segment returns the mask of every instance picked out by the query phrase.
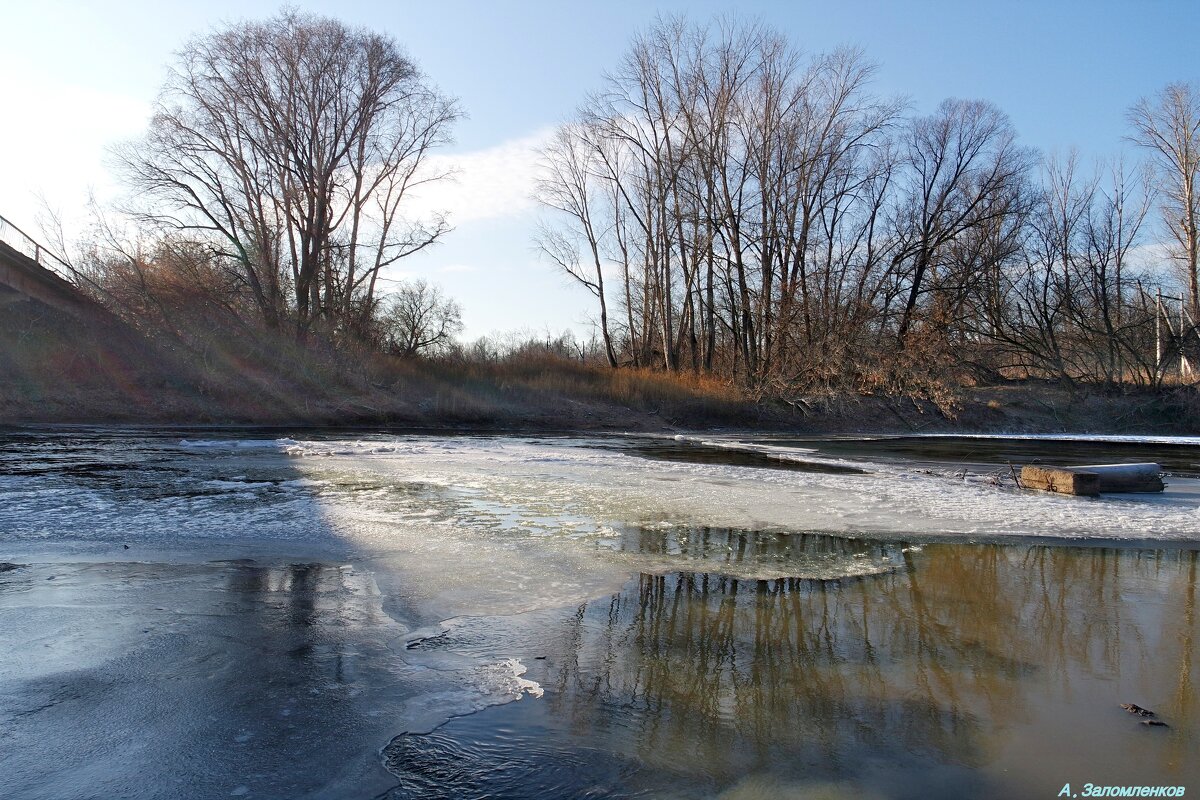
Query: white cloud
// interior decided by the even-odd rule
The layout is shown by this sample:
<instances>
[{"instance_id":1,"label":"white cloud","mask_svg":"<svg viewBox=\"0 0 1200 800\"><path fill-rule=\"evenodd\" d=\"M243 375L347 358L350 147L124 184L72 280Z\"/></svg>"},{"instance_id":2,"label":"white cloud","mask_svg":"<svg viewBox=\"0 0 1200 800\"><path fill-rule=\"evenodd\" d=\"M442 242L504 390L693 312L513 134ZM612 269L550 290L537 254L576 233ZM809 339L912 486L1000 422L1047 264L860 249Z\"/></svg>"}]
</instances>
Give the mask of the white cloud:
<instances>
[{"instance_id":1,"label":"white cloud","mask_svg":"<svg viewBox=\"0 0 1200 800\"><path fill-rule=\"evenodd\" d=\"M517 216L532 209L535 203L532 197L538 161L537 151L549 138L551 131L546 129L484 149L455 154L434 154L427 161L431 174L452 169L457 173L451 178L422 186L409 198L405 214L413 216L423 216L437 212L447 213L454 226L480 220Z\"/></svg>"},{"instance_id":2,"label":"white cloud","mask_svg":"<svg viewBox=\"0 0 1200 800\"><path fill-rule=\"evenodd\" d=\"M38 195L45 196L51 205L60 208L69 222L83 221L86 197L93 190L101 200L115 199L121 189L106 166L108 147L144 132L151 110L150 103L124 95L24 75L21 81L0 81L0 105L21 123L0 125L0 213L27 227L34 226ZM452 154L434 153L427 162L430 172L455 171L454 177L416 188L406 204L405 214L419 218L435 212L447 213L454 227L475 221L519 216L535 207L532 197L539 148L552 133L548 128L483 149Z\"/></svg>"},{"instance_id":3,"label":"white cloud","mask_svg":"<svg viewBox=\"0 0 1200 800\"><path fill-rule=\"evenodd\" d=\"M0 108L7 110L6 123L0 126L0 212L28 229L34 226L39 194L53 206L60 207L68 223L81 219L87 195L93 189L101 199L115 195L117 186L104 165L107 146L141 133L149 117L150 105L125 95L39 79L36 75L23 75L20 80L0 82Z\"/></svg>"}]
</instances>

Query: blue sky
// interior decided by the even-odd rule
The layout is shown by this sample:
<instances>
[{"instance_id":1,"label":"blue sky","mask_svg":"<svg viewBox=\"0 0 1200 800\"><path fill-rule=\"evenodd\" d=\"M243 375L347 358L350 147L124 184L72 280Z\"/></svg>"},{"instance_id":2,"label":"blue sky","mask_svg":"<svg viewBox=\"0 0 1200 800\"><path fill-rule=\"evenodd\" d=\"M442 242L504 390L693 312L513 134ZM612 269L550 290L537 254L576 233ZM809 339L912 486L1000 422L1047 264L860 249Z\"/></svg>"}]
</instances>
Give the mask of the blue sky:
<instances>
[{"instance_id":1,"label":"blue sky","mask_svg":"<svg viewBox=\"0 0 1200 800\"><path fill-rule=\"evenodd\" d=\"M599 82L635 33L660 13L685 13L699 21L730 12L771 23L808 51L823 51L844 43L861 46L880 67L875 88L882 94L906 94L916 112L928 111L946 96L990 99L1008 112L1025 142L1046 152L1076 147L1088 158L1118 154L1124 147L1124 111L1133 101L1173 80L1200 80L1200 2L846 2L427 2L302 2L295 5L392 34L445 91L458 97L468 114L445 158L460 168L461 180L419 199L421 203L450 210L457 227L441 246L410 259L402 271L438 282L463 304L468 337L504 330L585 330L591 311L590 297L538 259L529 242L538 212L528 198L533 148ZM76 220L89 187L103 200L119 193L104 165L104 147L141 131L171 55L192 35L228 20L272 15L281 5L273 2L14 2L0 12L7 40L0 50L0 213L27 229L35 228L37 193Z\"/></svg>"}]
</instances>

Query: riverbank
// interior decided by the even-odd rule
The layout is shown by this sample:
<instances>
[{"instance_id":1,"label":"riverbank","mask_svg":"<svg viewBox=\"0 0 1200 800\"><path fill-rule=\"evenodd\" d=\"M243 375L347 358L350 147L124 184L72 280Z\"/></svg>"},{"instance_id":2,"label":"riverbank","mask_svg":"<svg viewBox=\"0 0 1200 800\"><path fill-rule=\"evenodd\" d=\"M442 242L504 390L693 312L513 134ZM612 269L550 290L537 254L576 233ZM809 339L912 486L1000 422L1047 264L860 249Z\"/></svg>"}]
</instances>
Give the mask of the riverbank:
<instances>
[{"instance_id":1,"label":"riverbank","mask_svg":"<svg viewBox=\"0 0 1200 800\"><path fill-rule=\"evenodd\" d=\"M451 360L404 360L366 353L350 353L251 332L208 331L205 337L159 334L153 340L111 318L82 319L32 303L7 303L0 324L0 424L168 424L187 425L382 426L439 430L550 431L591 430L665 431L727 429L819 433L882 432L1058 432L1186 434L1200 433L1200 392L1194 387L1112 392L1096 387L1027 382L957 388L935 402L915 397L848 394L798 396L780 400L757 400L722 382L692 375L607 367L549 355L490 361Z\"/></svg>"}]
</instances>

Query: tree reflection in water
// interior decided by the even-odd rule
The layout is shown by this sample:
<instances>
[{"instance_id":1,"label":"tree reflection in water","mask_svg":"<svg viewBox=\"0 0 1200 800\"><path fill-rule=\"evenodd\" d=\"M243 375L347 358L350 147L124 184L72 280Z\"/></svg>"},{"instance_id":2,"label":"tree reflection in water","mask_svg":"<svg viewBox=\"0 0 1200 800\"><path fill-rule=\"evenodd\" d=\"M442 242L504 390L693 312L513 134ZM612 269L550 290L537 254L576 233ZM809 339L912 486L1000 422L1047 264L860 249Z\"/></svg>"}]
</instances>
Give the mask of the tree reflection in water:
<instances>
[{"instance_id":1,"label":"tree reflection in water","mask_svg":"<svg viewBox=\"0 0 1200 800\"><path fill-rule=\"evenodd\" d=\"M931 544L922 549L821 536L785 537L802 563L820 551L896 564L892 572L858 577L749 580L711 572L641 574L616 596L580 605L550 638L542 673L544 700L514 704L446 725L436 741L405 743L410 759L421 750L474 740L483 761L507 758L512 769L535 771L545 760L590 753L593 773L622 776L611 793L578 791L564 796L623 796L625 792L712 794L746 790L749 775L767 796L788 789L803 797L832 781L848 797L865 791L881 797L973 797L1052 796L1068 781L1183 785L1200 777L1188 754L1195 752L1197 733L1194 663L1196 552L1029 545ZM710 530L690 533L687 543L650 531L638 546L686 555L771 553L759 535L730 532L727 550ZM1172 724L1168 734L1145 730L1116 707L1129 700L1151 705ZM520 787L519 773L505 779Z\"/></svg>"}]
</instances>

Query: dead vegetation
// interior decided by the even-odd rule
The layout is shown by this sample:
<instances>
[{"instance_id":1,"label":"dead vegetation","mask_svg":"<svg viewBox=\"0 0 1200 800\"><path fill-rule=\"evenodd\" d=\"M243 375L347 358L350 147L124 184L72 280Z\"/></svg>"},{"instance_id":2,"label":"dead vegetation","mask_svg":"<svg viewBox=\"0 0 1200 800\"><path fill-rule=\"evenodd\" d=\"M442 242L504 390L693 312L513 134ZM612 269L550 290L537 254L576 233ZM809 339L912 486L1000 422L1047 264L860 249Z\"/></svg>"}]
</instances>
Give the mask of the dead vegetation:
<instances>
[{"instance_id":1,"label":"dead vegetation","mask_svg":"<svg viewBox=\"0 0 1200 800\"><path fill-rule=\"evenodd\" d=\"M544 430L768 429L807 432L1061 431L1066 430L1157 433L1195 433L1194 420L1200 419L1200 397L1193 387L1100 391L1054 382L1028 381L956 389L951 404L889 391L884 376L873 394L826 391L774 399L753 396L732 383L709 376L630 368L612 370L602 360L584 360L564 342L530 342L484 358L457 351L425 359L406 359L362 347L313 338L301 343L281 333L197 315L147 334L110 318L78 319L33 303L8 303L0 320L0 423L93 423L307 425L384 425L405 427Z\"/></svg>"},{"instance_id":2,"label":"dead vegetation","mask_svg":"<svg viewBox=\"0 0 1200 800\"><path fill-rule=\"evenodd\" d=\"M227 318L199 320L193 308L187 319L174 315L171 326L142 331L113 320L75 318L33 302L11 303L0 318L0 369L7 378L0 385L0 422L146 422L281 424L391 423L409 425L553 428L647 426L670 424L750 425L761 416L755 403L735 389L712 379L637 370L614 371L540 348L486 361L472 361L457 354L425 359L401 358L363 346L310 337L303 341L267 329L242 326Z\"/></svg>"}]
</instances>

